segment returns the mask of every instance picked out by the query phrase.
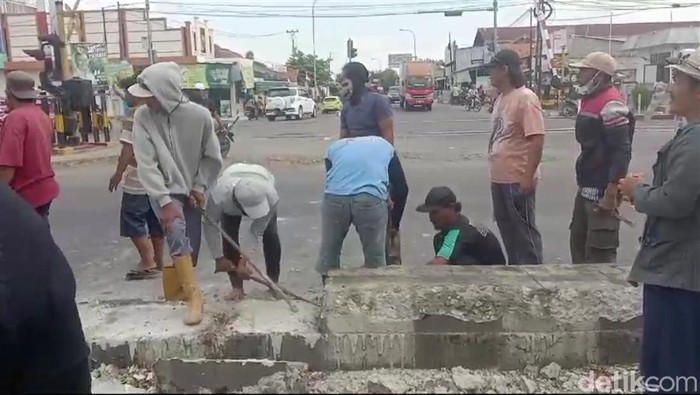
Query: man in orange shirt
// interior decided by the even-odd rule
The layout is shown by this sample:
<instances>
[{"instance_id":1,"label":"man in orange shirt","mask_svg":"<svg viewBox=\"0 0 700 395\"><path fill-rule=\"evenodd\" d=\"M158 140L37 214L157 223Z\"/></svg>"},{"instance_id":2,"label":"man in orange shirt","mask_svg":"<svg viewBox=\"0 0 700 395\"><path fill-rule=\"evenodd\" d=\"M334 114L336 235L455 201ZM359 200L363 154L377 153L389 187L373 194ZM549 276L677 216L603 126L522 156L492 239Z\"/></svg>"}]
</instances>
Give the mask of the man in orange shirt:
<instances>
[{"instance_id":1,"label":"man in orange shirt","mask_svg":"<svg viewBox=\"0 0 700 395\"><path fill-rule=\"evenodd\" d=\"M492 197L494 214L508 257L509 265L526 264L541 264L543 260L541 235L535 223L536 190L543 147L545 130L542 110L538 97L525 86L525 78L521 68L521 59L515 51L505 49L494 55L487 66L490 72L491 85L498 90L498 96L495 101L492 114L493 130L489 145L489 151Z\"/></svg>"}]
</instances>

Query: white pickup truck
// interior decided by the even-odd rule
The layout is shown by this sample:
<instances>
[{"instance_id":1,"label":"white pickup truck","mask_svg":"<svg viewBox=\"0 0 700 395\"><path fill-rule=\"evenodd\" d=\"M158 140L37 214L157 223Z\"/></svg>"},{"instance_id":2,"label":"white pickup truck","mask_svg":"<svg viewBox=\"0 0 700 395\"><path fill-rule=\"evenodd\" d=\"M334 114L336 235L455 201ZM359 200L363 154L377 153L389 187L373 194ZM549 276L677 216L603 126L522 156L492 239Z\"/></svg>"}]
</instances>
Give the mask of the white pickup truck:
<instances>
[{"instance_id":1,"label":"white pickup truck","mask_svg":"<svg viewBox=\"0 0 700 395\"><path fill-rule=\"evenodd\" d=\"M267 95L265 109L265 115L269 121L275 121L277 117L285 116L288 120L293 118L298 119L304 118L305 116L316 117L317 113L317 107L315 102L310 96L306 89L299 87L282 87L269 90Z\"/></svg>"}]
</instances>

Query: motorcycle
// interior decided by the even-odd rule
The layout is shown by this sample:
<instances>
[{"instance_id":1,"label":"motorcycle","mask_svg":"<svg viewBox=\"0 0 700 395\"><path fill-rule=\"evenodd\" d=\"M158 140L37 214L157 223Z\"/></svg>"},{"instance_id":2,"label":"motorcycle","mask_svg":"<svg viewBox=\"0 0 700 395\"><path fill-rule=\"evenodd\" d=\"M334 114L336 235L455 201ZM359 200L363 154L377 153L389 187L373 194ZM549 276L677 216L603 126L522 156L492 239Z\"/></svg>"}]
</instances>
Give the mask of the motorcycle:
<instances>
[{"instance_id":1,"label":"motorcycle","mask_svg":"<svg viewBox=\"0 0 700 395\"><path fill-rule=\"evenodd\" d=\"M471 111L480 112L482 108L483 102L482 104L482 100L475 96L467 99L467 103L466 103L465 107L467 111Z\"/></svg>"},{"instance_id":2,"label":"motorcycle","mask_svg":"<svg viewBox=\"0 0 700 395\"><path fill-rule=\"evenodd\" d=\"M560 114L563 116L568 117L572 117L577 115L578 109L578 104L576 100L569 98L565 98L561 106L560 110Z\"/></svg>"},{"instance_id":3,"label":"motorcycle","mask_svg":"<svg viewBox=\"0 0 700 395\"><path fill-rule=\"evenodd\" d=\"M238 116L231 122L224 122L219 130L217 130L216 134L220 144L221 156L225 159L229 152L231 147L231 143L234 142L234 138L235 136L233 131L234 127L238 120L239 120L240 116Z\"/></svg>"},{"instance_id":4,"label":"motorcycle","mask_svg":"<svg viewBox=\"0 0 700 395\"><path fill-rule=\"evenodd\" d=\"M248 119L248 120L259 119L259 117L262 113L262 109L258 103L256 102L249 101L245 106L245 114Z\"/></svg>"}]
</instances>

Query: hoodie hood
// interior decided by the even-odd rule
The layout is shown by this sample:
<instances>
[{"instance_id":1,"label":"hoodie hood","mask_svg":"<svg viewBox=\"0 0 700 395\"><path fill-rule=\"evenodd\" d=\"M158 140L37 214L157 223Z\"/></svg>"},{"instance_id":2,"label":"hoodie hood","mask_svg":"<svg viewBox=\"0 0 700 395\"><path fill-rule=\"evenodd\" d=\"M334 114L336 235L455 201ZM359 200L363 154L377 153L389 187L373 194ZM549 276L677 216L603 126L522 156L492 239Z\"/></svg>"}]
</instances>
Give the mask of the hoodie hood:
<instances>
[{"instance_id":1,"label":"hoodie hood","mask_svg":"<svg viewBox=\"0 0 700 395\"><path fill-rule=\"evenodd\" d=\"M146 86L162 106L169 115L181 104L188 101L181 88L183 83L181 68L175 62L160 62L147 67L141 73L138 77L138 82Z\"/></svg>"}]
</instances>

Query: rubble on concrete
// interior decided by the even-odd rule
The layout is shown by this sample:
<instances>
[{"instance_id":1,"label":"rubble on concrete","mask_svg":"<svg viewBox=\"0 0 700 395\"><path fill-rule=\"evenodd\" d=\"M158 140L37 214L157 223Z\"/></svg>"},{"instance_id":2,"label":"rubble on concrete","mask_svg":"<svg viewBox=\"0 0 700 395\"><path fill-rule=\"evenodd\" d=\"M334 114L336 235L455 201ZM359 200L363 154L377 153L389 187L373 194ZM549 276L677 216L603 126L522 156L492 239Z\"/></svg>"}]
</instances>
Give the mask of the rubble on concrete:
<instances>
[{"instance_id":1,"label":"rubble on concrete","mask_svg":"<svg viewBox=\"0 0 700 395\"><path fill-rule=\"evenodd\" d=\"M230 393L263 394L283 394L306 393L310 394L373 393L397 394L402 393L432 393L443 394L476 393L498 394L503 393L580 393L585 391L580 386L581 379L605 376L612 378L616 372L620 374L637 374L637 366L625 365L605 367L594 366L580 369L560 369L558 375L553 379L531 367L518 371L472 370L459 367L451 369L417 370L407 369L382 369L362 371L311 372L293 364L291 369L287 369L262 378L254 386L246 386ZM97 387L115 389L109 393L156 393L157 391L152 379L154 375L147 370L138 368L120 369L104 365L92 372L95 380L107 381L112 380L109 387ZM214 393L209 389L201 388L197 393ZM139 380L143 377L150 377L150 380ZM94 393L107 393L107 391L94 391ZM126 386L119 390L119 384Z\"/></svg>"},{"instance_id":2,"label":"rubble on concrete","mask_svg":"<svg viewBox=\"0 0 700 395\"><path fill-rule=\"evenodd\" d=\"M553 362L548 365L544 367L540 370L540 374L547 378L551 380L554 380L558 378L561 372L561 368L557 363Z\"/></svg>"},{"instance_id":3,"label":"rubble on concrete","mask_svg":"<svg viewBox=\"0 0 700 395\"><path fill-rule=\"evenodd\" d=\"M103 364L92 371L93 385L93 393L156 393L155 380L154 373L150 370L133 366L123 369L118 368L112 365L105 365Z\"/></svg>"},{"instance_id":4,"label":"rubble on concrete","mask_svg":"<svg viewBox=\"0 0 700 395\"><path fill-rule=\"evenodd\" d=\"M461 368L429 370L382 369L367 371L307 372L299 381L295 391L290 391L288 386L282 384L275 386L271 384L271 377L255 386L243 388L242 393L325 393L333 394L348 393L386 393L390 394L409 393L430 393L447 394L470 393L580 393L586 389L580 388L580 380L589 376L592 371L596 376L605 375L612 378L615 372L628 372L637 370L635 366L617 366L615 367L592 367L588 369L562 370L558 378L553 380L533 372L527 373L522 371L502 372L490 370L470 370Z\"/></svg>"}]
</instances>

